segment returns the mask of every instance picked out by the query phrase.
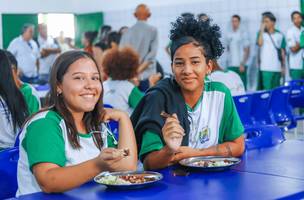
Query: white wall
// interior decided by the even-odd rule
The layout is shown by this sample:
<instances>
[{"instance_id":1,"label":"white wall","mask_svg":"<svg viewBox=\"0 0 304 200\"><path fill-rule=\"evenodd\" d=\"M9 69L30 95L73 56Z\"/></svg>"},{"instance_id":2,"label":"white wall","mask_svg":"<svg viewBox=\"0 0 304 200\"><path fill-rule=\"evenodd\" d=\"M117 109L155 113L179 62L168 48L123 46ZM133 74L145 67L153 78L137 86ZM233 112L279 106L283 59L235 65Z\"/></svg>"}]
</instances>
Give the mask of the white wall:
<instances>
[{"instance_id":1,"label":"white wall","mask_svg":"<svg viewBox=\"0 0 304 200\"><path fill-rule=\"evenodd\" d=\"M76 13L84 11L83 9L83 5L88 4L87 1L81 0L0 0L0 13L37 13L41 12L70 13Z\"/></svg>"},{"instance_id":2,"label":"white wall","mask_svg":"<svg viewBox=\"0 0 304 200\"><path fill-rule=\"evenodd\" d=\"M261 13L265 11L270 11L274 13L277 18L277 28L284 33L291 26L290 15L293 10L300 10L300 0L253 0L249 1L243 0L203 0L199 2L195 1L188 1L186 1L189 3L177 4L172 3L172 5L150 6L152 16L149 23L157 27L159 32L160 42L159 44L158 59L161 63L167 72L170 72L170 61L168 56L164 50L169 41L168 37L170 28L170 22L174 21L182 12L191 12L195 14L202 13L206 13L221 27L223 36L227 32L230 27L230 17L234 14L239 14L242 18L244 28L249 31L251 41L253 48L255 42L256 34L259 28L261 19ZM111 25L114 29L118 29L124 25L130 26L136 22L133 16L135 5L132 8L124 10L108 11L105 12L105 23ZM225 55L220 59L220 64L224 65L225 61Z\"/></svg>"},{"instance_id":3,"label":"white wall","mask_svg":"<svg viewBox=\"0 0 304 200\"><path fill-rule=\"evenodd\" d=\"M174 5L193 2L203 2L209 0L146 0L86 0L0 0L0 13L28 13L49 12L72 13L81 13L105 11L122 10L132 9L137 5L141 3L145 3L152 6L159 6Z\"/></svg>"}]
</instances>

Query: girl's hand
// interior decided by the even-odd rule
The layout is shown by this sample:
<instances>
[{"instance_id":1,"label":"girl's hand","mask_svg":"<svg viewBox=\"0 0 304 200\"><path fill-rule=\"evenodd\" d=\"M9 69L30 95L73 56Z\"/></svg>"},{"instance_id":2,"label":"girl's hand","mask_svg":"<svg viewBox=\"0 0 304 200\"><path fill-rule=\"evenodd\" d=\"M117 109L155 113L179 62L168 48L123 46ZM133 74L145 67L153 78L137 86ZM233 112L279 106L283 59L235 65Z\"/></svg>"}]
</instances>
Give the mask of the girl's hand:
<instances>
[{"instance_id":1,"label":"girl's hand","mask_svg":"<svg viewBox=\"0 0 304 200\"><path fill-rule=\"evenodd\" d=\"M127 156L126 152L130 152L126 149L120 149L110 148L106 148L102 150L102 151L99 155L95 160L97 164L102 171L112 171L117 168L116 164L117 165L116 163Z\"/></svg>"},{"instance_id":2,"label":"girl's hand","mask_svg":"<svg viewBox=\"0 0 304 200\"><path fill-rule=\"evenodd\" d=\"M163 127L162 130L163 137L165 142L167 146L173 153L177 152L179 148L181 145L184 134L185 136L184 130L180 124L180 123L176 114L173 114L173 115L167 118Z\"/></svg>"},{"instance_id":3,"label":"girl's hand","mask_svg":"<svg viewBox=\"0 0 304 200\"><path fill-rule=\"evenodd\" d=\"M117 121L119 121L124 118L128 118L129 117L128 114L122 111L116 109L106 108L105 109L105 114L102 120L105 122L112 120Z\"/></svg>"}]
</instances>

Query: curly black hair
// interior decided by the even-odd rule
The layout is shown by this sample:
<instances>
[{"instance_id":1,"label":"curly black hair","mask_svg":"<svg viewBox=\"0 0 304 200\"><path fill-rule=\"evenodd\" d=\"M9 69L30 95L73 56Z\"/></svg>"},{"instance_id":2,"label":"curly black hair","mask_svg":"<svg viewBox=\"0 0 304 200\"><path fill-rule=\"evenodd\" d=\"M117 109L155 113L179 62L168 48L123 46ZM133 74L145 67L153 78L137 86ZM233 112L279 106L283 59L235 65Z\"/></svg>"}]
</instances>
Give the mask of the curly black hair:
<instances>
[{"instance_id":1,"label":"curly black hair","mask_svg":"<svg viewBox=\"0 0 304 200\"><path fill-rule=\"evenodd\" d=\"M171 52L171 61L173 61L174 54L178 48L186 44L192 43L203 48L204 52L204 56L206 57L207 61L217 59L223 54L224 48L220 40L221 36L221 32L219 26L215 24L211 24L212 19L201 20L197 19L196 20L194 16L186 18L180 17L175 21L177 22L172 23L172 28L170 31L170 40L173 42L170 48Z\"/></svg>"}]
</instances>

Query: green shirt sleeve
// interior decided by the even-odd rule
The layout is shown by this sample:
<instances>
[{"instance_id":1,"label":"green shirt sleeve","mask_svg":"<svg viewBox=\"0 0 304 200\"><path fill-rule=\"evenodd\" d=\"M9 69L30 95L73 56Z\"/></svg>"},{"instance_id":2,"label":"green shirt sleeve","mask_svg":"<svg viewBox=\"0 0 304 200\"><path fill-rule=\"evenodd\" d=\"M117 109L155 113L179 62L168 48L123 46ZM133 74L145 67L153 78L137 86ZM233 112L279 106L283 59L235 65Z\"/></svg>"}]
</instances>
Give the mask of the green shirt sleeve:
<instances>
[{"instance_id":1,"label":"green shirt sleeve","mask_svg":"<svg viewBox=\"0 0 304 200\"><path fill-rule=\"evenodd\" d=\"M164 146L164 145L160 137L157 133L155 133L152 131L146 131L143 135L141 148L139 153L139 157L142 162L143 160L145 155L153 151L157 151L162 149Z\"/></svg>"},{"instance_id":2,"label":"green shirt sleeve","mask_svg":"<svg viewBox=\"0 0 304 200\"><path fill-rule=\"evenodd\" d=\"M29 124L29 125L26 129L26 133L25 137L22 142L22 145L26 152L27 153L30 170L36 164L45 162L52 163L56 164L62 167L65 166L66 161L65 152L65 143L63 138L61 129L59 125L56 121L49 119L40 119L33 122Z\"/></svg>"},{"instance_id":3,"label":"green shirt sleeve","mask_svg":"<svg viewBox=\"0 0 304 200\"><path fill-rule=\"evenodd\" d=\"M232 97L230 92L227 88L225 91L225 98L223 116L221 121L219 137L219 143L222 143L227 141L231 141L236 139L242 135L244 131L244 129L238 114Z\"/></svg>"},{"instance_id":4,"label":"green shirt sleeve","mask_svg":"<svg viewBox=\"0 0 304 200\"><path fill-rule=\"evenodd\" d=\"M25 85L24 83L20 89L20 90L23 95L29 110L29 113L32 114L36 112L40 109L40 99L34 95L32 90L31 86L25 83Z\"/></svg>"},{"instance_id":5,"label":"green shirt sleeve","mask_svg":"<svg viewBox=\"0 0 304 200\"><path fill-rule=\"evenodd\" d=\"M134 87L132 90L130 95L129 96L128 103L133 109L136 108L137 105L144 95L139 89L138 87Z\"/></svg>"}]
</instances>

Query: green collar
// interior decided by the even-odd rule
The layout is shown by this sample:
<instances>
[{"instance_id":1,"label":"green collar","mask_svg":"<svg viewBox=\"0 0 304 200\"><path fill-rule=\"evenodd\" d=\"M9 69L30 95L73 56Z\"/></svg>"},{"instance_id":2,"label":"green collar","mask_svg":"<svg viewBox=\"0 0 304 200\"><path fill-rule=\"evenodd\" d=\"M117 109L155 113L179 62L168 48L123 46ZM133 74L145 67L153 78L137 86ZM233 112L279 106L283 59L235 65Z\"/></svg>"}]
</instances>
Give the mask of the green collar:
<instances>
[{"instance_id":1,"label":"green collar","mask_svg":"<svg viewBox=\"0 0 304 200\"><path fill-rule=\"evenodd\" d=\"M187 111L192 112L196 111L199 107L203 99L203 93L205 92L203 92L197 103L195 105L193 109L187 104L186 105Z\"/></svg>"},{"instance_id":2,"label":"green collar","mask_svg":"<svg viewBox=\"0 0 304 200\"><path fill-rule=\"evenodd\" d=\"M78 133L78 137L79 136L83 138L91 138L92 136L92 134L88 133L87 134L83 133Z\"/></svg>"}]
</instances>

